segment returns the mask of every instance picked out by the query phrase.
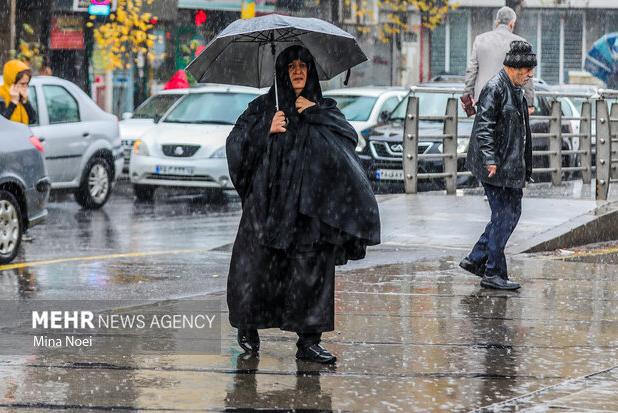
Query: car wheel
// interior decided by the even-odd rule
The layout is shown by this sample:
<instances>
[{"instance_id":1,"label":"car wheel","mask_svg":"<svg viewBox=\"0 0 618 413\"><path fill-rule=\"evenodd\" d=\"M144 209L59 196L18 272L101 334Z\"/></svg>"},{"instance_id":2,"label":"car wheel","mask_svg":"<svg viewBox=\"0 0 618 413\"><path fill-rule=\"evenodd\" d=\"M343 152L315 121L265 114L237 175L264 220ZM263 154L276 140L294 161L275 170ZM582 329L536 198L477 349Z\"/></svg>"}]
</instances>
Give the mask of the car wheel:
<instances>
[{"instance_id":1,"label":"car wheel","mask_svg":"<svg viewBox=\"0 0 618 413\"><path fill-rule=\"evenodd\" d=\"M21 209L15 197L9 192L4 190L0 190L0 264L10 263L17 254L19 246L21 242L23 230Z\"/></svg>"},{"instance_id":2,"label":"car wheel","mask_svg":"<svg viewBox=\"0 0 618 413\"><path fill-rule=\"evenodd\" d=\"M153 200L156 187L151 185L145 185L133 184L133 191L138 201L143 202L149 202Z\"/></svg>"},{"instance_id":3,"label":"car wheel","mask_svg":"<svg viewBox=\"0 0 618 413\"><path fill-rule=\"evenodd\" d=\"M96 209L100 208L106 203L110 196L112 187L111 168L106 160L99 158L93 158L87 165L85 169L85 173L79 188L75 193L75 199L79 205L86 209Z\"/></svg>"}]
</instances>

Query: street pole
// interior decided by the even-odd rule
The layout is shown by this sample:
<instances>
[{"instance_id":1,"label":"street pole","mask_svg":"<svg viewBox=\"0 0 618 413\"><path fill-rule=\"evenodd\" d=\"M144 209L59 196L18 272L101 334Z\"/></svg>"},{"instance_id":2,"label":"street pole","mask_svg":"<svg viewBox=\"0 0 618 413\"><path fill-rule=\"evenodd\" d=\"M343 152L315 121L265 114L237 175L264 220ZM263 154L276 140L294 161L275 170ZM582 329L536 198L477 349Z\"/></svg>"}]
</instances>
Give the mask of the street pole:
<instances>
[{"instance_id":1,"label":"street pole","mask_svg":"<svg viewBox=\"0 0 618 413\"><path fill-rule=\"evenodd\" d=\"M16 50L16 0L10 0L10 23L9 21L10 29L10 35L9 54L11 58L13 58Z\"/></svg>"}]
</instances>

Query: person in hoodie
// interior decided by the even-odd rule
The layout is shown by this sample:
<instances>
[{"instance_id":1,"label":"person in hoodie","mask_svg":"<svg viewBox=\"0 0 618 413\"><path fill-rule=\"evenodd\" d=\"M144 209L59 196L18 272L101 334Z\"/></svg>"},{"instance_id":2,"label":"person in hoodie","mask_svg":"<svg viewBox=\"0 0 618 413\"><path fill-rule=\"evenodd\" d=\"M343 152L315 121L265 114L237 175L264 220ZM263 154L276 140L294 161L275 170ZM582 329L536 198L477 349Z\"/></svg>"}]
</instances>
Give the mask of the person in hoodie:
<instances>
[{"instance_id":1,"label":"person in hoodie","mask_svg":"<svg viewBox=\"0 0 618 413\"><path fill-rule=\"evenodd\" d=\"M227 287L227 296L230 324L238 329L238 343L246 352L258 353L260 346L258 329L275 328L298 333L296 359L328 364L335 363L336 357L320 345L322 333L334 330L335 266L364 257L368 245L380 243L380 223L377 203L369 181L355 152L357 134L336 106L336 101L322 97L315 60L308 49L300 46L290 46L276 58L276 76L279 110L276 110L275 87L249 104L228 137L226 147L230 176L240 196L243 210L240 225L233 248Z\"/></svg>"},{"instance_id":2,"label":"person in hoodie","mask_svg":"<svg viewBox=\"0 0 618 413\"><path fill-rule=\"evenodd\" d=\"M32 76L30 68L23 62L19 60L10 60L4 65L3 74L3 84L0 88L0 114L9 120L27 125L36 123L37 119L37 115L28 98L29 84Z\"/></svg>"},{"instance_id":3,"label":"person in hoodie","mask_svg":"<svg viewBox=\"0 0 618 413\"><path fill-rule=\"evenodd\" d=\"M23 62L19 60L10 60L4 65L3 72L3 83L0 87L0 115L12 121L28 125L37 123L37 115L28 98L29 90L29 83L32 76L30 68ZM34 238L26 231L22 236L22 241L31 242Z\"/></svg>"}]
</instances>

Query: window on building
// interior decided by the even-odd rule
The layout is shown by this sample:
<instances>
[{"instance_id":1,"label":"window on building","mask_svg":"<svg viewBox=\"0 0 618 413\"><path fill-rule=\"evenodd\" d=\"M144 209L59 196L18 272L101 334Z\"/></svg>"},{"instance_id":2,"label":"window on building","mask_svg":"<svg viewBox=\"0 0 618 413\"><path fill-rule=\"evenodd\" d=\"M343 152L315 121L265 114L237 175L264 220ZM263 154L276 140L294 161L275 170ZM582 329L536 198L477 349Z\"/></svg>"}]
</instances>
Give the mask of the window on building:
<instances>
[{"instance_id":1,"label":"window on building","mask_svg":"<svg viewBox=\"0 0 618 413\"><path fill-rule=\"evenodd\" d=\"M375 6L370 6L371 3L364 0L340 0L340 7L343 23L350 24L376 24L378 11Z\"/></svg>"},{"instance_id":2,"label":"window on building","mask_svg":"<svg viewBox=\"0 0 618 413\"><path fill-rule=\"evenodd\" d=\"M569 71L578 71L582 69L582 51L583 29L583 13L572 13L567 14L564 20L564 34L563 79L565 83L569 83Z\"/></svg>"},{"instance_id":3,"label":"window on building","mask_svg":"<svg viewBox=\"0 0 618 413\"><path fill-rule=\"evenodd\" d=\"M430 65L432 77L445 73L456 74L464 74L467 66L468 54L469 30L469 24L470 14L468 10L462 10L450 13L441 25L434 29L431 35L431 54Z\"/></svg>"}]
</instances>

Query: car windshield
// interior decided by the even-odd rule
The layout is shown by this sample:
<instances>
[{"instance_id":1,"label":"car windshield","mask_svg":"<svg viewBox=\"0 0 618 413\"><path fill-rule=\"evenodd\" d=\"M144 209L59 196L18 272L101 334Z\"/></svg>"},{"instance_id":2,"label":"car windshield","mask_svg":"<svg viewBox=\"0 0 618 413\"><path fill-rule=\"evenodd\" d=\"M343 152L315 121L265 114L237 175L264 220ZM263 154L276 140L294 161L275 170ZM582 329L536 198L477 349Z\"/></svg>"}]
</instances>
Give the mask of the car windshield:
<instances>
[{"instance_id":1,"label":"car windshield","mask_svg":"<svg viewBox=\"0 0 618 413\"><path fill-rule=\"evenodd\" d=\"M185 96L171 112L166 117L163 121L173 123L215 124L229 124L233 125L248 105L258 95L247 93L227 93L206 92L202 93L193 93Z\"/></svg>"},{"instance_id":2,"label":"car windshield","mask_svg":"<svg viewBox=\"0 0 618 413\"><path fill-rule=\"evenodd\" d=\"M441 116L445 115L447 102L448 98L452 96L451 94L441 93L418 93L414 94L419 98L419 116ZM398 105L390 117L391 120L404 120L408 104L408 98L406 98ZM461 120L468 119L460 103L457 101L458 115L459 119ZM459 99L459 96L455 96Z\"/></svg>"},{"instance_id":3,"label":"car windshield","mask_svg":"<svg viewBox=\"0 0 618 413\"><path fill-rule=\"evenodd\" d=\"M369 119L377 98L376 97L358 96L343 96L331 95L327 97L333 98L337 103L337 105L348 121L365 121Z\"/></svg>"},{"instance_id":4,"label":"car windshield","mask_svg":"<svg viewBox=\"0 0 618 413\"><path fill-rule=\"evenodd\" d=\"M175 94L161 94L153 96L140 105L134 112L132 117L136 119L153 119L157 114L162 115L181 97L181 95Z\"/></svg>"}]
</instances>

